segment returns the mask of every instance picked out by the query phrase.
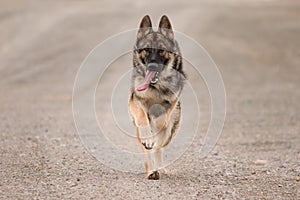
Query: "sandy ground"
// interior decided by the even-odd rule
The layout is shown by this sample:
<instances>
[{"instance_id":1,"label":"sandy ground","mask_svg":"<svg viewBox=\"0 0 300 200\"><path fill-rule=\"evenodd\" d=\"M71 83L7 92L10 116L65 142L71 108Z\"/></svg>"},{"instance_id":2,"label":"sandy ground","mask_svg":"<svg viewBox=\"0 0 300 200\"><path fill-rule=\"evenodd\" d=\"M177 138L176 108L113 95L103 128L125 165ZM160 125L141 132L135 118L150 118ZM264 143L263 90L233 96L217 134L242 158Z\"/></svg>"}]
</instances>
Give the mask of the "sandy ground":
<instances>
[{"instance_id":1,"label":"sandy ground","mask_svg":"<svg viewBox=\"0 0 300 200\"><path fill-rule=\"evenodd\" d=\"M0 136L0 199L300 199L300 89L300 3L296 1L263 1L233 0L223 3L212 1L162 1L158 2L126 1L16 1L12 4L9 0L0 2ZM156 23L162 14L169 15L176 30L187 34L203 45L218 65L224 80L227 96L227 116L222 135L215 149L206 159L199 160L199 149L202 143L201 138L209 121L209 102L204 98L199 102L202 106L203 118L199 135L183 156L167 168L160 181L147 181L142 174L120 172L104 165L91 156L83 146L75 129L72 114L72 90L77 70L85 57L93 47L111 35L136 27L140 20L146 13L150 14ZM115 73L106 73L113 78Z\"/></svg>"}]
</instances>

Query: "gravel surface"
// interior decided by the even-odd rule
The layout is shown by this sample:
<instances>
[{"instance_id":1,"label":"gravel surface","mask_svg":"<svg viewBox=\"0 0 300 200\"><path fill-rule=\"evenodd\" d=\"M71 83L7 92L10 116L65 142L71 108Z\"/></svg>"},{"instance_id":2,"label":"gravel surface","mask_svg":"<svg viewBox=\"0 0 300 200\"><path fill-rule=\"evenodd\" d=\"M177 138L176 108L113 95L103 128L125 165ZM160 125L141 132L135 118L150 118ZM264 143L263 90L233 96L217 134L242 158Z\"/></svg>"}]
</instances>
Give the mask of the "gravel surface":
<instances>
[{"instance_id":1,"label":"gravel surface","mask_svg":"<svg viewBox=\"0 0 300 200\"><path fill-rule=\"evenodd\" d=\"M157 2L149 1L79 1L75 0L53 1L15 1L1 0L0 5L0 138L0 199L300 199L300 80L300 2L289 0L285 1L231 0L226 2L210 1L175 1L169 0ZM162 14L168 14L175 29L190 36L203 45L217 64L223 77L227 96L227 115L223 132L216 147L206 159L199 159L199 152L210 117L209 99L204 97L199 100L202 109L202 119L199 133L190 147L177 161L168 166L160 181L147 181L143 174L120 172L102 164L90 155L81 142L75 128L72 113L72 90L77 70L85 57L97 44L114 34L130 29L136 28L140 20L147 12L156 24ZM205 85L199 94L205 96ZM114 78L113 70L106 75ZM190 81L194 81L192 74Z\"/></svg>"}]
</instances>

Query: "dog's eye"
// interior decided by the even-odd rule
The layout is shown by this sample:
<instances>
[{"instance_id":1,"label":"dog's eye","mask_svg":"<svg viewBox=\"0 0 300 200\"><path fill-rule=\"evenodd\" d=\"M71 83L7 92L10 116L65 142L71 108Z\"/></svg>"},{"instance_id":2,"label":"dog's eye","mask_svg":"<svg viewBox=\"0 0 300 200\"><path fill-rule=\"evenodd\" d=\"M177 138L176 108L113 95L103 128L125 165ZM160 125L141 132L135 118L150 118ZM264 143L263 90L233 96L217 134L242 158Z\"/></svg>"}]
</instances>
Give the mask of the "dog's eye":
<instances>
[{"instance_id":1,"label":"dog's eye","mask_svg":"<svg viewBox=\"0 0 300 200\"><path fill-rule=\"evenodd\" d=\"M143 50L147 52L148 53L152 50L149 48L144 48Z\"/></svg>"},{"instance_id":2,"label":"dog's eye","mask_svg":"<svg viewBox=\"0 0 300 200\"><path fill-rule=\"evenodd\" d=\"M158 52L160 56L164 56L165 50L160 49L159 51L158 49Z\"/></svg>"},{"instance_id":3,"label":"dog's eye","mask_svg":"<svg viewBox=\"0 0 300 200\"><path fill-rule=\"evenodd\" d=\"M149 48L141 48L143 49L138 49L138 53L141 54L143 52L145 52L147 54L152 50Z\"/></svg>"}]
</instances>

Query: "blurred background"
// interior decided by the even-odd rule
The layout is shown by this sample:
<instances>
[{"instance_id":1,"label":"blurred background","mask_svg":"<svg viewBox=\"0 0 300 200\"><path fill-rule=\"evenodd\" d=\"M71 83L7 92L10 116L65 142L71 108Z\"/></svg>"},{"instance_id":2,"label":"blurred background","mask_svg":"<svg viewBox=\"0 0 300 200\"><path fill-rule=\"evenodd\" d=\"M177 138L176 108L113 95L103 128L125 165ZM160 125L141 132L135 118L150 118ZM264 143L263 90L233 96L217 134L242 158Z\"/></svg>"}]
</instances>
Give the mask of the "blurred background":
<instances>
[{"instance_id":1,"label":"blurred background","mask_svg":"<svg viewBox=\"0 0 300 200\"><path fill-rule=\"evenodd\" d=\"M300 2L293 0L248 0L210 1L206 0L176 1L172 0L152 1L137 1L127 0L121 1L41 0L16 1L1 0L0 5L0 160L0 199L122 199L126 198L137 199L143 198L154 199L242 199L299 199L300 161L300 112L300 78ZM145 14L149 14L155 26L163 14L168 15L175 30L186 34L194 39L206 49L218 66L224 81L227 97L227 115L223 133L214 151L204 160L199 160L198 153L203 139L199 136L184 155L168 168L161 181L151 183L145 179L143 174L130 174L117 171L103 165L91 156L82 145L75 129L72 116L72 91L76 73L83 60L94 47L108 37L126 30L136 28ZM203 117L200 135L205 133L210 117L209 100L204 83L199 93Z\"/></svg>"}]
</instances>

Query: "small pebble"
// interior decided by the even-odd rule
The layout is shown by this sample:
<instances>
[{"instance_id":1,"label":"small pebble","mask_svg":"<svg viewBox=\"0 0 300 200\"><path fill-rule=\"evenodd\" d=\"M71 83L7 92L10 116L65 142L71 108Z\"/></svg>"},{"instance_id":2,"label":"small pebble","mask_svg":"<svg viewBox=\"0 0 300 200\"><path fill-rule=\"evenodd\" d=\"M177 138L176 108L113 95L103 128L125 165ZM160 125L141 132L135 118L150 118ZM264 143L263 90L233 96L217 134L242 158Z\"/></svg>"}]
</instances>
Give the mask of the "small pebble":
<instances>
[{"instance_id":1,"label":"small pebble","mask_svg":"<svg viewBox=\"0 0 300 200\"><path fill-rule=\"evenodd\" d=\"M286 164L282 164L278 167L281 168L286 168L287 167Z\"/></svg>"},{"instance_id":2,"label":"small pebble","mask_svg":"<svg viewBox=\"0 0 300 200\"><path fill-rule=\"evenodd\" d=\"M258 160L254 161L254 164L257 165L263 165L267 164L268 161L266 160Z\"/></svg>"}]
</instances>

